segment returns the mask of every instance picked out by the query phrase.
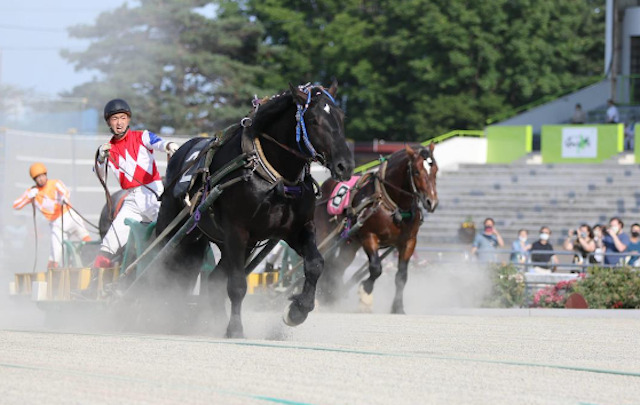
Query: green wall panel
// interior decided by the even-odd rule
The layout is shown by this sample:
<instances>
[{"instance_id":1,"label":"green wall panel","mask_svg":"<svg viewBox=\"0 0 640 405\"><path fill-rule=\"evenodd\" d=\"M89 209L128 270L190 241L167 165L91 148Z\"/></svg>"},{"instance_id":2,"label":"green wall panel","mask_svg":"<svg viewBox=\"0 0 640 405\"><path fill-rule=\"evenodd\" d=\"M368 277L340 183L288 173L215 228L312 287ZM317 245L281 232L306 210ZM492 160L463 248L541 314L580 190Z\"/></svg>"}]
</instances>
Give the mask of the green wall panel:
<instances>
[{"instance_id":1,"label":"green wall panel","mask_svg":"<svg viewBox=\"0 0 640 405\"><path fill-rule=\"evenodd\" d=\"M524 126L499 126L490 126L486 128L487 146L487 163L510 163L530 153L532 149L532 128L530 125Z\"/></svg>"},{"instance_id":2,"label":"green wall panel","mask_svg":"<svg viewBox=\"0 0 640 405\"><path fill-rule=\"evenodd\" d=\"M574 163L598 163L610 158L623 151L624 133L622 124L590 125L548 125L542 126L541 135L541 154L543 163L559 163L563 162Z\"/></svg>"}]
</instances>

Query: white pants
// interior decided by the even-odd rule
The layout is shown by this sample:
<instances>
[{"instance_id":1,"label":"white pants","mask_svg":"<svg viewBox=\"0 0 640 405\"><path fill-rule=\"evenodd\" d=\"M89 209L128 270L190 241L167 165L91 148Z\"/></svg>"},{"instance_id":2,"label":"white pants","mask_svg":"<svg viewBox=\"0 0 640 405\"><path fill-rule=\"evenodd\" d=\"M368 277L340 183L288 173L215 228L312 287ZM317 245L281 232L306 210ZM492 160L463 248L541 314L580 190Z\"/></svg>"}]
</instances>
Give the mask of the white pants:
<instances>
[{"instance_id":1,"label":"white pants","mask_svg":"<svg viewBox=\"0 0 640 405\"><path fill-rule=\"evenodd\" d=\"M141 222L151 222L156 221L161 203L157 199L156 194L160 195L164 189L161 181L156 181L145 185L155 191L156 195L146 187L140 186L133 188L125 198L120 210L114 219L102 242L100 250L110 254L114 254L127 243L130 229L124 222L126 218Z\"/></svg>"},{"instance_id":2,"label":"white pants","mask_svg":"<svg viewBox=\"0 0 640 405\"><path fill-rule=\"evenodd\" d=\"M49 261L52 261L62 265L62 254L63 250L62 245L63 240L68 240L74 237L78 240L82 240L89 237L89 233L85 227L82 219L76 214L71 211L68 211L60 217L55 220L50 222L51 234L51 239Z\"/></svg>"},{"instance_id":3,"label":"white pants","mask_svg":"<svg viewBox=\"0 0 640 405\"><path fill-rule=\"evenodd\" d=\"M284 252L286 244L282 241L281 240L272 250L267 256L266 259L267 262L275 266L279 260L281 260L282 255Z\"/></svg>"}]
</instances>

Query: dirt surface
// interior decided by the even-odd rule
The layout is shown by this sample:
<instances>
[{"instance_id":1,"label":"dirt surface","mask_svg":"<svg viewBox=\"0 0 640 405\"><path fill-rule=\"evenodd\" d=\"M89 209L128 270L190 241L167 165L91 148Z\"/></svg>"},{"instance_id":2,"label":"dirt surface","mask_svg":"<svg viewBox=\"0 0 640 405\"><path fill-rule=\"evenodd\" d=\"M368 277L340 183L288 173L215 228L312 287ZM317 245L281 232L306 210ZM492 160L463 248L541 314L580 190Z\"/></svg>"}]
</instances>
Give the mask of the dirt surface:
<instances>
[{"instance_id":1,"label":"dirt surface","mask_svg":"<svg viewBox=\"0 0 640 405\"><path fill-rule=\"evenodd\" d=\"M244 317L246 340L230 340L214 335L124 334L115 330L89 331L79 328L62 330L45 327L42 312L9 305L0 309L0 390L3 404L356 404L638 404L640 400L640 311L433 309L418 315L400 315L313 312L303 325L293 329L283 325L280 312L247 312Z\"/></svg>"}]
</instances>

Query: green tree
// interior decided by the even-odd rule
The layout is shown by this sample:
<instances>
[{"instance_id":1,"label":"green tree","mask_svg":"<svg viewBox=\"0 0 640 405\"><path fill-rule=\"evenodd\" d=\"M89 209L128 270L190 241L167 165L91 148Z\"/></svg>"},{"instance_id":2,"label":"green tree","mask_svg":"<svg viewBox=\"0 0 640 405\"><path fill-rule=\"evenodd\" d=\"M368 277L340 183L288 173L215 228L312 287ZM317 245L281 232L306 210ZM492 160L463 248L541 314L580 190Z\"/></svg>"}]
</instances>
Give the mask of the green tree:
<instances>
[{"instance_id":1,"label":"green tree","mask_svg":"<svg viewBox=\"0 0 640 405\"><path fill-rule=\"evenodd\" d=\"M265 27L266 44L279 47L281 51L262 61L272 75L265 77L265 84L280 84L293 79L326 82L335 75L341 83L342 101L347 113L347 135L356 139L420 140L457 128L482 128L488 116L582 85L601 74L604 19L604 0L575 1L571 0L494 0L487 2L460 0L422 0L378 1L346 0L337 1L247 0L245 11L249 15L254 15Z\"/></svg>"},{"instance_id":2,"label":"green tree","mask_svg":"<svg viewBox=\"0 0 640 405\"><path fill-rule=\"evenodd\" d=\"M74 88L70 95L88 97L90 105L101 110L108 99L118 97L126 99L133 109L133 125L158 130L164 126L172 127L179 133L189 134L220 129L249 112L251 96L265 92L256 86L263 69L255 63L261 52L263 29L259 23L250 21L240 13L235 2L213 2L202 0L141 0L138 6L130 8L126 3L113 11L102 13L93 25L81 25L70 28L70 36L92 40L87 50L79 52L64 51L62 56L75 64L76 70L94 69L102 73L92 81ZM200 11L207 5L216 7L216 18L207 18Z\"/></svg>"}]
</instances>

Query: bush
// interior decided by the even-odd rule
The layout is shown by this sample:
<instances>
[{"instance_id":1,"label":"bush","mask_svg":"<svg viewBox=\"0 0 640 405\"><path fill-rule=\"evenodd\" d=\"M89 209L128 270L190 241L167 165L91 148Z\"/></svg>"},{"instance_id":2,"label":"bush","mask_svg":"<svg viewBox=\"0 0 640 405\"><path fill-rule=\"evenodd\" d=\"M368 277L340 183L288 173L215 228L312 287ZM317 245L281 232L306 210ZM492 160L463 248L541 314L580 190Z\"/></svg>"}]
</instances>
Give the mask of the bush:
<instances>
[{"instance_id":1,"label":"bush","mask_svg":"<svg viewBox=\"0 0 640 405\"><path fill-rule=\"evenodd\" d=\"M588 269L588 276L577 283L574 287L574 291L581 294L586 300L590 308L600 308L604 309L623 308L631 308L640 309L640 273L630 267L610 268L592 267Z\"/></svg>"},{"instance_id":2,"label":"bush","mask_svg":"<svg viewBox=\"0 0 640 405\"><path fill-rule=\"evenodd\" d=\"M523 274L519 272L515 266L511 264L506 264L500 265L496 264L489 269L491 275L492 289L488 296L483 300L483 307L501 308L523 307L526 297L526 289Z\"/></svg>"},{"instance_id":3,"label":"bush","mask_svg":"<svg viewBox=\"0 0 640 405\"><path fill-rule=\"evenodd\" d=\"M569 280L567 281L562 281L554 285L543 288L536 292L533 299L532 307L551 308L564 308L567 299L574 290L576 284L576 280Z\"/></svg>"}]
</instances>

